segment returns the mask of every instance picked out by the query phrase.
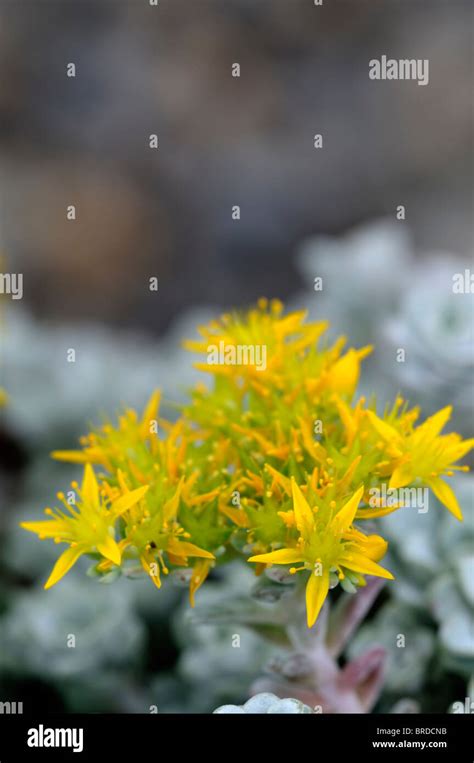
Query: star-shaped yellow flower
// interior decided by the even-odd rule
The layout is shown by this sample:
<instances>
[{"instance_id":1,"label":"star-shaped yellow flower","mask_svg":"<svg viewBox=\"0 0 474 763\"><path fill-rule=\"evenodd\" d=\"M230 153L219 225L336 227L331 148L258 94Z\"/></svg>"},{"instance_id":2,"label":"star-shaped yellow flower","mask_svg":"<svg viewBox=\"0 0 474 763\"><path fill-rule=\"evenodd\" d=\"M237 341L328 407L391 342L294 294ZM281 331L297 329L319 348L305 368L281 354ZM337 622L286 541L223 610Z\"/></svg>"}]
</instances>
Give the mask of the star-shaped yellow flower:
<instances>
[{"instance_id":1,"label":"star-shaped yellow flower","mask_svg":"<svg viewBox=\"0 0 474 763\"><path fill-rule=\"evenodd\" d=\"M52 519L33 522L23 522L20 526L38 535L40 539L52 538L59 543L64 542L69 544L69 548L63 552L57 561L44 587L49 588L58 582L72 567L82 554L97 552L115 565L121 565L121 549L115 538L115 523L118 517L141 499L148 490L148 486L144 486L120 496L110 504L102 498L94 471L88 463L85 467L83 482L80 490L75 482L71 484L79 495L79 499L72 504L67 501L63 493L57 493L68 514L58 509L54 510L48 508L44 511Z\"/></svg>"},{"instance_id":2,"label":"star-shaped yellow flower","mask_svg":"<svg viewBox=\"0 0 474 763\"><path fill-rule=\"evenodd\" d=\"M439 434L451 416L452 406L447 406L430 417L421 425L413 429L406 435L402 434L393 426L380 418L371 411L367 412L374 428L383 439L387 454L392 460L392 472L389 484L390 489L400 488L420 480L430 487L436 496L457 519L462 520L462 512L456 497L452 489L442 476L451 476L454 470L467 471L467 467L453 465L474 447L474 438L463 441L459 434L453 433L445 435Z\"/></svg>"},{"instance_id":3,"label":"star-shaped yellow flower","mask_svg":"<svg viewBox=\"0 0 474 763\"><path fill-rule=\"evenodd\" d=\"M300 536L295 547L285 548L251 557L248 561L266 564L290 564L303 563L299 569L292 567L289 572L308 570L310 574L306 588L306 603L308 628L313 626L328 594L331 571L336 571L342 580L348 571L360 575L371 575L392 579L392 574L376 563L385 552L387 544L380 536L367 536L351 526L364 490L362 486L338 511L332 510L329 515L326 511L313 511L292 477L292 487L295 522Z\"/></svg>"}]
</instances>

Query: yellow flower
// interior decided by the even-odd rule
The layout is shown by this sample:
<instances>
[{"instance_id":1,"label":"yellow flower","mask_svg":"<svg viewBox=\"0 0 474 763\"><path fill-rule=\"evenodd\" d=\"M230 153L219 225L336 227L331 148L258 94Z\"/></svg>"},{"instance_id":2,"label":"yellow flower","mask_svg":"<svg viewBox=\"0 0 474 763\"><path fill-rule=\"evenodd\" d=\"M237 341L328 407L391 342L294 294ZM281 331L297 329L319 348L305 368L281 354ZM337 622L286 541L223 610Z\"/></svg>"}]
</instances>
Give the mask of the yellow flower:
<instances>
[{"instance_id":1,"label":"yellow flower","mask_svg":"<svg viewBox=\"0 0 474 763\"><path fill-rule=\"evenodd\" d=\"M392 461L389 488L394 489L406 486L417 480L421 480L432 489L437 498L450 510L457 519L462 520L462 513L456 497L451 487L441 477L452 476L453 470L467 471L467 467L453 465L474 447L474 439L464 440L456 432L445 435L439 434L451 416L452 406L447 406L429 418L422 424L406 433L401 433L395 426L381 419L372 411L367 412L374 428L384 441L387 454Z\"/></svg>"},{"instance_id":2,"label":"yellow flower","mask_svg":"<svg viewBox=\"0 0 474 763\"><path fill-rule=\"evenodd\" d=\"M381 536L364 534L353 522L387 514L403 506L403 501L387 501L383 488L397 489L418 481L427 484L455 516L462 518L458 503L444 476L452 476L453 465L473 447L474 440L463 441L457 434L439 435L452 410L447 407L416 428L419 410L410 409L400 396L381 419L368 408L364 398L354 402L362 361L372 348L346 349L344 336L331 343L323 338L327 322L305 323L305 311L284 315L282 303L263 299L248 312L227 314L200 329L201 341L185 343L188 348L208 356L196 366L214 375L210 390L199 383L177 421L158 420L160 393L155 390L142 414L127 408L114 425L107 423L81 439L82 451L55 451L56 459L86 464L80 496L72 506L58 493L67 511L48 509L49 521L23 523L24 529L69 545L56 564L45 587L58 581L83 553L95 556L99 575L124 562L124 571L133 575L140 565L158 588L169 567L188 568L182 576L190 581L190 603L211 569L251 547L258 574L269 564L300 564L289 571L306 573L306 603L309 628L315 623L330 588L340 579L345 589L365 585L365 574L391 579L393 575L378 564L388 545ZM106 472L100 491L91 464L98 465Z\"/></svg>"},{"instance_id":3,"label":"yellow flower","mask_svg":"<svg viewBox=\"0 0 474 763\"><path fill-rule=\"evenodd\" d=\"M306 587L306 603L308 627L313 627L328 593L330 582L330 571L336 571L341 580L349 573L355 573L362 584L365 573L393 580L393 575L375 562L385 553L386 542L378 536L367 536L351 526L364 490L362 486L337 512L332 505L329 512L323 503L313 511L292 477L292 486L295 521L299 534L299 538L295 547L283 548L272 552L251 557L248 561L266 564L289 564L302 563L303 567L290 569L291 573L303 570L309 570L310 574Z\"/></svg>"},{"instance_id":4,"label":"yellow flower","mask_svg":"<svg viewBox=\"0 0 474 763\"><path fill-rule=\"evenodd\" d=\"M132 503L122 515L124 522L124 539L121 543L123 550L133 548L143 568L157 588L161 588L161 578L160 569L166 575L169 571L162 554L166 552L169 563L181 567L187 567L189 557L212 561L215 558L213 554L188 541L189 536L178 523L177 519L179 504L182 492L186 490L186 482L182 478L175 491L156 511L151 510L146 501L139 500ZM190 599L194 603L194 593L208 574L200 567L191 580ZM119 470L118 479L124 498L138 491L129 491L123 474Z\"/></svg>"},{"instance_id":5,"label":"yellow flower","mask_svg":"<svg viewBox=\"0 0 474 763\"><path fill-rule=\"evenodd\" d=\"M257 307L244 314L224 314L220 319L198 329L203 341L186 341L183 346L190 351L208 354L208 362L195 364L195 367L214 374L235 378L237 365L241 376L248 380L257 391L265 395L265 389L261 385L263 375L271 378L280 369L287 355L294 356L315 345L328 326L327 322L305 323L306 311L293 312L282 318L283 306L279 300L268 300L261 298ZM209 362L209 354L218 348L217 359L221 362ZM265 349L262 357L253 351L258 347ZM241 363L230 362L234 355L236 360L242 359ZM241 355L232 351L241 348Z\"/></svg>"},{"instance_id":6,"label":"yellow flower","mask_svg":"<svg viewBox=\"0 0 474 763\"><path fill-rule=\"evenodd\" d=\"M119 497L108 506L101 496L98 484L92 468L88 463L85 467L83 482L80 490L75 482L71 485L79 493L79 499L73 504L68 503L63 493L57 493L68 514L60 510L45 509L45 513L52 519L34 522L23 522L20 526L38 535L40 539L52 538L59 543L64 542L69 544L69 548L59 557L44 587L49 588L58 582L72 567L82 554L97 552L117 566L121 564L121 549L115 539L115 523L118 517L141 499L148 490L148 486L144 486Z\"/></svg>"},{"instance_id":7,"label":"yellow flower","mask_svg":"<svg viewBox=\"0 0 474 763\"><path fill-rule=\"evenodd\" d=\"M160 548L154 540L140 543L138 547L139 557L143 568L157 588L161 587L160 565L164 574L168 574L169 571L163 559L163 551L166 551L169 562L178 567L188 567L188 557L195 557L207 563L207 567L195 565L190 583L190 602L194 607L194 595L207 576L211 563L215 558L213 554L183 539L186 535L181 529L172 534L160 533L156 535ZM125 545L130 545L129 540Z\"/></svg>"}]
</instances>

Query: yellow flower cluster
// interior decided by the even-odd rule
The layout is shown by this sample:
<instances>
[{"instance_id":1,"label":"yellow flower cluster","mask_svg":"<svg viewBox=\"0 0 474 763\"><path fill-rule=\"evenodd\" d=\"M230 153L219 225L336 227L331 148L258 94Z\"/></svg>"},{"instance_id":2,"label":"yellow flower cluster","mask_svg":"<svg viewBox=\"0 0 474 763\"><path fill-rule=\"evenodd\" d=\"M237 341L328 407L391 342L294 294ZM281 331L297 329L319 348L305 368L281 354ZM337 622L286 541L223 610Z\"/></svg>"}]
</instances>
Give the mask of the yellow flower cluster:
<instances>
[{"instance_id":1,"label":"yellow flower cluster","mask_svg":"<svg viewBox=\"0 0 474 763\"><path fill-rule=\"evenodd\" d=\"M141 418L131 409L119 417L116 427L109 423L82 439L80 451L55 451L54 458L86 465L82 487L73 482L72 499L58 493L63 509L47 509L48 520L21 524L26 529L68 545L46 582L46 588L57 582L84 553L94 558L96 574L143 568L158 588L170 569L187 570L191 601L212 568L244 554L259 574L268 565L290 565L289 573L305 573L308 627L313 626L330 589L340 582L347 591L365 585L365 575L393 578L379 563L388 545L381 536L364 532L363 520L382 516L404 505L404 501L387 501L386 494L407 486L427 486L458 519L463 518L455 496L445 477L452 476L454 465L474 446L474 440L463 441L457 434L439 434L451 415L449 406L417 426L418 409L410 409L400 398L381 416L363 398L353 401L363 359L372 348L344 350L344 337L331 345L324 339L327 323L306 323L303 311L284 315L280 302L263 300L246 314L228 314L200 330L201 340L186 343L187 348L207 356L197 366L214 377L211 388L198 384L176 423L159 417L160 393L154 392Z\"/></svg>"}]
</instances>

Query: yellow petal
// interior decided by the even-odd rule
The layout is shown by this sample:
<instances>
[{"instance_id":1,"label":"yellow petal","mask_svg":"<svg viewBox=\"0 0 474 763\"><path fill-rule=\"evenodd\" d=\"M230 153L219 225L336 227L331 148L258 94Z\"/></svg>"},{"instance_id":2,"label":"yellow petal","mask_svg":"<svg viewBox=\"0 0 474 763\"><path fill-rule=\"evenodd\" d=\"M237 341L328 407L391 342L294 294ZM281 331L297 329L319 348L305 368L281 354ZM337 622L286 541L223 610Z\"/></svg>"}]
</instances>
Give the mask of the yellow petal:
<instances>
[{"instance_id":1,"label":"yellow petal","mask_svg":"<svg viewBox=\"0 0 474 763\"><path fill-rule=\"evenodd\" d=\"M282 512L284 511L277 512L278 516L281 518L284 523L286 527L291 528L295 527L295 516L294 511L290 510L292 511Z\"/></svg>"},{"instance_id":2,"label":"yellow petal","mask_svg":"<svg viewBox=\"0 0 474 763\"><path fill-rule=\"evenodd\" d=\"M45 589L48 589L57 583L72 567L85 550L83 546L75 546L69 548L63 552L56 562L48 579L44 586Z\"/></svg>"},{"instance_id":3,"label":"yellow petal","mask_svg":"<svg viewBox=\"0 0 474 763\"><path fill-rule=\"evenodd\" d=\"M60 537L64 531L64 524L59 520L42 520L44 521L28 522L21 522L20 525L23 529L36 533L41 538L53 538Z\"/></svg>"},{"instance_id":4,"label":"yellow petal","mask_svg":"<svg viewBox=\"0 0 474 763\"><path fill-rule=\"evenodd\" d=\"M192 352L201 353L207 353L208 349L208 343L199 341L191 340L184 340L182 343L182 347L187 350Z\"/></svg>"},{"instance_id":5,"label":"yellow petal","mask_svg":"<svg viewBox=\"0 0 474 763\"><path fill-rule=\"evenodd\" d=\"M446 446L446 454L449 458L450 462L454 462L458 460L468 453L474 446L474 438L462 441L451 446Z\"/></svg>"},{"instance_id":6,"label":"yellow petal","mask_svg":"<svg viewBox=\"0 0 474 763\"><path fill-rule=\"evenodd\" d=\"M275 551L250 557L247 561L269 564L291 564L303 561L303 558L301 550L292 548L284 548Z\"/></svg>"},{"instance_id":7,"label":"yellow petal","mask_svg":"<svg viewBox=\"0 0 474 763\"><path fill-rule=\"evenodd\" d=\"M329 371L328 380L328 384L331 390L337 393L352 393L358 381L359 375L360 364L356 353L351 349L342 357L337 360Z\"/></svg>"},{"instance_id":8,"label":"yellow petal","mask_svg":"<svg viewBox=\"0 0 474 763\"><path fill-rule=\"evenodd\" d=\"M329 370L327 383L332 391L341 394L347 394L352 395L359 381L360 369L360 360L372 351L372 347L368 346L357 351L351 348L343 357L339 358Z\"/></svg>"},{"instance_id":9,"label":"yellow petal","mask_svg":"<svg viewBox=\"0 0 474 763\"><path fill-rule=\"evenodd\" d=\"M188 504L191 506L199 506L205 503L211 502L214 498L218 496L220 492L220 488L212 490L206 493L194 496L188 499Z\"/></svg>"},{"instance_id":10,"label":"yellow petal","mask_svg":"<svg viewBox=\"0 0 474 763\"><path fill-rule=\"evenodd\" d=\"M416 432L418 433L422 432L432 438L436 437L443 428L451 416L452 410L452 406L447 406L431 416L422 424L417 428Z\"/></svg>"},{"instance_id":11,"label":"yellow petal","mask_svg":"<svg viewBox=\"0 0 474 763\"><path fill-rule=\"evenodd\" d=\"M99 507L99 489L96 477L93 468L88 462L85 467L83 480L81 490L81 496L84 503L86 503L95 508Z\"/></svg>"},{"instance_id":12,"label":"yellow petal","mask_svg":"<svg viewBox=\"0 0 474 763\"><path fill-rule=\"evenodd\" d=\"M341 479L337 482L338 493L348 487L359 464L363 456L359 455L353 461L350 465Z\"/></svg>"},{"instance_id":13,"label":"yellow petal","mask_svg":"<svg viewBox=\"0 0 474 763\"><path fill-rule=\"evenodd\" d=\"M429 479L427 483L437 498L458 520L463 521L463 517L462 512L456 497L452 489L445 481L438 477Z\"/></svg>"},{"instance_id":14,"label":"yellow petal","mask_svg":"<svg viewBox=\"0 0 474 763\"><path fill-rule=\"evenodd\" d=\"M345 402L341 398L334 394L334 401L338 409L339 415L345 429L346 437L348 444L351 444L357 431L357 428L353 412Z\"/></svg>"},{"instance_id":15,"label":"yellow petal","mask_svg":"<svg viewBox=\"0 0 474 763\"><path fill-rule=\"evenodd\" d=\"M215 559L213 554L199 547L192 543L185 541L180 541L175 538L169 538L167 546L167 550L171 553L176 556L185 558L189 556L194 557L200 557L208 559Z\"/></svg>"},{"instance_id":16,"label":"yellow petal","mask_svg":"<svg viewBox=\"0 0 474 763\"><path fill-rule=\"evenodd\" d=\"M152 556L150 560L143 554L140 558L141 563L143 568L147 573L156 587L159 589L161 588L161 578L160 576L159 565Z\"/></svg>"},{"instance_id":17,"label":"yellow petal","mask_svg":"<svg viewBox=\"0 0 474 763\"><path fill-rule=\"evenodd\" d=\"M386 553L388 547L388 543L385 539L380 536L374 534L367 537L367 543L365 547L365 552L372 560L377 561L383 558Z\"/></svg>"},{"instance_id":18,"label":"yellow petal","mask_svg":"<svg viewBox=\"0 0 474 763\"><path fill-rule=\"evenodd\" d=\"M121 469L117 469L117 477L120 489L121 489L122 493L126 493L130 492L130 490L123 472Z\"/></svg>"},{"instance_id":19,"label":"yellow petal","mask_svg":"<svg viewBox=\"0 0 474 763\"><path fill-rule=\"evenodd\" d=\"M229 518L233 522L240 527L248 528L250 524L248 517L244 510L241 508L228 506L221 503L219 506L219 511Z\"/></svg>"},{"instance_id":20,"label":"yellow petal","mask_svg":"<svg viewBox=\"0 0 474 763\"><path fill-rule=\"evenodd\" d=\"M78 450L57 450L50 453L51 457L56 460L63 461L71 463L86 463L91 459L85 452Z\"/></svg>"},{"instance_id":21,"label":"yellow petal","mask_svg":"<svg viewBox=\"0 0 474 763\"><path fill-rule=\"evenodd\" d=\"M300 325L304 320L307 314L307 310L294 312L274 322L274 331L277 338L281 340L291 334L296 332L300 329Z\"/></svg>"},{"instance_id":22,"label":"yellow petal","mask_svg":"<svg viewBox=\"0 0 474 763\"><path fill-rule=\"evenodd\" d=\"M340 534L349 528L353 521L364 491L364 486L362 485L350 499L346 503L334 517L331 523L331 529L336 534Z\"/></svg>"},{"instance_id":23,"label":"yellow petal","mask_svg":"<svg viewBox=\"0 0 474 763\"><path fill-rule=\"evenodd\" d=\"M361 554L355 553L348 553L340 557L339 562L340 565L350 570L361 573L380 577L388 579L394 579L393 575L375 562Z\"/></svg>"},{"instance_id":24,"label":"yellow petal","mask_svg":"<svg viewBox=\"0 0 474 763\"><path fill-rule=\"evenodd\" d=\"M403 505L399 503L394 503L393 505L386 507L376 508L369 508L359 509L356 515L356 519L368 519L377 518L381 517L386 516L403 507Z\"/></svg>"},{"instance_id":25,"label":"yellow petal","mask_svg":"<svg viewBox=\"0 0 474 763\"><path fill-rule=\"evenodd\" d=\"M119 547L115 540L108 534L105 539L102 543L98 543L97 546L98 551L105 557L117 565L121 565L121 552Z\"/></svg>"},{"instance_id":26,"label":"yellow petal","mask_svg":"<svg viewBox=\"0 0 474 763\"><path fill-rule=\"evenodd\" d=\"M307 620L308 627L311 628L316 621L328 593L329 587L329 576L328 572L323 570L322 575L317 575L312 571L306 587L306 598Z\"/></svg>"},{"instance_id":27,"label":"yellow petal","mask_svg":"<svg viewBox=\"0 0 474 763\"><path fill-rule=\"evenodd\" d=\"M141 500L150 487L147 485L126 493L112 503L111 510L117 516L133 506Z\"/></svg>"},{"instance_id":28,"label":"yellow petal","mask_svg":"<svg viewBox=\"0 0 474 763\"><path fill-rule=\"evenodd\" d=\"M161 390L156 390L152 394L143 414L140 427L141 435L145 438L150 435L150 421L157 421L159 407L161 398Z\"/></svg>"},{"instance_id":29,"label":"yellow petal","mask_svg":"<svg viewBox=\"0 0 474 763\"><path fill-rule=\"evenodd\" d=\"M415 476L410 462L406 462L396 467L391 476L389 483L389 489L396 489L408 485L414 481Z\"/></svg>"},{"instance_id":30,"label":"yellow petal","mask_svg":"<svg viewBox=\"0 0 474 763\"><path fill-rule=\"evenodd\" d=\"M291 480L280 472L273 468L270 464L266 464L265 469L270 473L273 478L274 482L280 486L287 494L287 495L291 496Z\"/></svg>"},{"instance_id":31,"label":"yellow petal","mask_svg":"<svg viewBox=\"0 0 474 763\"><path fill-rule=\"evenodd\" d=\"M313 533L315 526L315 521L313 513L295 480L292 477L292 489L295 519L297 527L302 537L306 539Z\"/></svg>"},{"instance_id":32,"label":"yellow petal","mask_svg":"<svg viewBox=\"0 0 474 763\"><path fill-rule=\"evenodd\" d=\"M312 431L308 421L301 417L298 418L299 426L305 448L309 454L316 462L321 463L327 458L327 453L320 443L314 439Z\"/></svg>"},{"instance_id":33,"label":"yellow petal","mask_svg":"<svg viewBox=\"0 0 474 763\"><path fill-rule=\"evenodd\" d=\"M358 546L358 550L364 555L375 561L379 561L385 554L387 550L388 544L386 540L380 536L374 534L367 536L357 530L352 529L343 537L346 539L352 541Z\"/></svg>"},{"instance_id":34,"label":"yellow petal","mask_svg":"<svg viewBox=\"0 0 474 763\"><path fill-rule=\"evenodd\" d=\"M194 565L190 585L190 603L193 608L195 605L195 593L201 586L207 577L211 566L211 562L204 559L199 559Z\"/></svg>"},{"instance_id":35,"label":"yellow petal","mask_svg":"<svg viewBox=\"0 0 474 763\"><path fill-rule=\"evenodd\" d=\"M178 510L183 482L183 478L181 478L174 494L163 506L163 518L165 522L175 518Z\"/></svg>"},{"instance_id":36,"label":"yellow petal","mask_svg":"<svg viewBox=\"0 0 474 763\"><path fill-rule=\"evenodd\" d=\"M267 439L262 435L254 430L237 424L232 424L232 428L236 431L246 436L255 440L260 445L262 452L267 453L273 449L274 445L271 441Z\"/></svg>"},{"instance_id":37,"label":"yellow petal","mask_svg":"<svg viewBox=\"0 0 474 763\"><path fill-rule=\"evenodd\" d=\"M367 414L372 425L379 435L385 440L389 442L398 443L401 439L399 432L394 428L381 419L375 414L368 409Z\"/></svg>"}]
</instances>

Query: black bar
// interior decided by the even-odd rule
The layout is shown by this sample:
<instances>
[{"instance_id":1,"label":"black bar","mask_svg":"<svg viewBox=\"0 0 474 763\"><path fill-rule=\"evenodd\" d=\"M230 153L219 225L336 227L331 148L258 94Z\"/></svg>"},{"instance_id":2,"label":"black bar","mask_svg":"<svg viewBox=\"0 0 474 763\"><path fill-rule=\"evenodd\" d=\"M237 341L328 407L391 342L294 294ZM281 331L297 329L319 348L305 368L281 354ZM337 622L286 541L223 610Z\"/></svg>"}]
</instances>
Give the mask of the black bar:
<instances>
[{"instance_id":1,"label":"black bar","mask_svg":"<svg viewBox=\"0 0 474 763\"><path fill-rule=\"evenodd\" d=\"M452 760L458 763L473 763L472 715L413 715L322 715L274 716L246 715L187 715L161 714L133 715L62 715L36 716L24 715L0 715L0 763L21 763L25 760L52 761L122 761L130 754L132 762L170 755L181 762L186 754L224 760L229 753L242 756L242 761L253 760L261 750L267 759L274 752L281 759L284 746L295 760L301 756L314 761L322 758L340 761L344 755L373 759L386 760L409 754L421 761L436 759ZM78 748L76 753L71 747L48 747L49 741L69 743ZM30 747L27 741L44 743L42 747ZM64 734L57 735L51 730L64 729Z\"/></svg>"}]
</instances>

